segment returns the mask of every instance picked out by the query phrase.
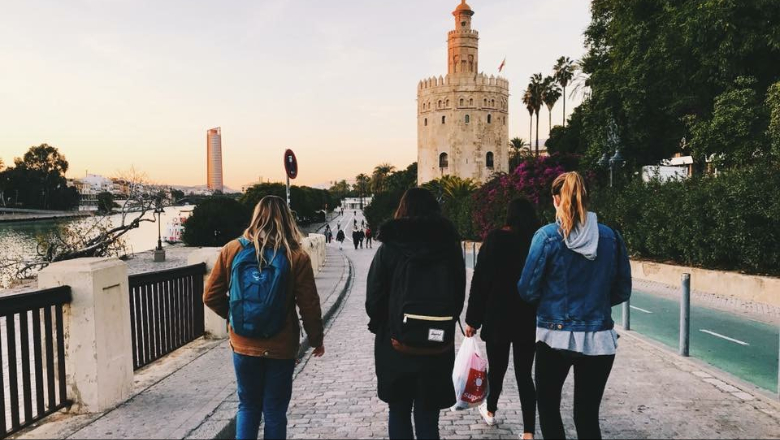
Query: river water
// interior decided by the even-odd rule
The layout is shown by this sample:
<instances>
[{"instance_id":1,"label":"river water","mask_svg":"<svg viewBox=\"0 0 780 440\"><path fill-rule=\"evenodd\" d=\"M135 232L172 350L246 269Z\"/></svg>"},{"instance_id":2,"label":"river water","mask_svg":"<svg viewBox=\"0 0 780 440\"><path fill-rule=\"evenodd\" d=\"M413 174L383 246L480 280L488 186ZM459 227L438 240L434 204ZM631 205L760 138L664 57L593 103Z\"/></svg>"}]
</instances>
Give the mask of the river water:
<instances>
[{"instance_id":1,"label":"river water","mask_svg":"<svg viewBox=\"0 0 780 440\"><path fill-rule=\"evenodd\" d=\"M0 262L21 256L30 257L36 255L37 237L45 235L68 223L79 222L94 222L96 218L49 220L41 221L0 223ZM139 227L127 233L124 237L128 252L141 252L153 249L157 246L158 223L142 222ZM163 236L169 221L179 216L182 209L191 211L192 207L167 207L161 217L161 223ZM121 222L121 215L111 215L108 220L117 227ZM7 287L8 279L4 280L0 274L0 289ZM127 217L128 221L134 219L139 213L130 213ZM144 218L152 219L157 217L148 212Z\"/></svg>"}]
</instances>

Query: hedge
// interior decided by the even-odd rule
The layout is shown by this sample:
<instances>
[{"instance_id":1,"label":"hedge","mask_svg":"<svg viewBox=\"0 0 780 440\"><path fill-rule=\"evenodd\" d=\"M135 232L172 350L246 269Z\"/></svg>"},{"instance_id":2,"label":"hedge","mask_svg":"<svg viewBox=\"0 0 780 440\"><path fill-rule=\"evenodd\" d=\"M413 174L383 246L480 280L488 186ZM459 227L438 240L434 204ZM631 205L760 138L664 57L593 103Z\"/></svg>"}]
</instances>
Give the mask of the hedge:
<instances>
[{"instance_id":1,"label":"hedge","mask_svg":"<svg viewBox=\"0 0 780 440\"><path fill-rule=\"evenodd\" d=\"M780 216L780 199L774 195L774 190L780 187L780 168L770 165L756 165L751 167L714 176L699 176L687 180L663 183L658 181L647 183L635 180L614 189L605 188L593 191L592 210L598 213L602 222L615 227L622 233L633 256L640 258L711 269L731 270L754 274L780 275L780 232L778 228Z\"/></svg>"}]
</instances>

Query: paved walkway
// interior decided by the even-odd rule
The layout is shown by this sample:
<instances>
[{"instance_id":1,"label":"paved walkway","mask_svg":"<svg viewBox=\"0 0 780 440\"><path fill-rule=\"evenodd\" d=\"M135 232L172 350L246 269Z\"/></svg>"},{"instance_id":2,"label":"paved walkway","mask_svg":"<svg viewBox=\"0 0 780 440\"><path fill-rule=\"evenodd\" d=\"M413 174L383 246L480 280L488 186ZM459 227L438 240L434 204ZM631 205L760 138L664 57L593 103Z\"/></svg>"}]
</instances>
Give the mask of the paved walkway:
<instances>
[{"instance_id":1,"label":"paved walkway","mask_svg":"<svg viewBox=\"0 0 780 440\"><path fill-rule=\"evenodd\" d=\"M135 380L134 397L112 410L102 414L76 416L65 414L57 414L46 419L41 427L21 434L20 438L71 438L75 439L120 438L162 438L179 439L190 437L214 438L221 429L217 420L210 416L218 409L232 406L230 402L224 405L225 400L233 400L236 388L231 352L227 341L207 341L201 339L136 373ZM341 255L337 249L330 248L326 265L316 277L316 281L324 311L334 306L349 277L349 261ZM230 415L235 416L235 406L230 409Z\"/></svg>"},{"instance_id":2,"label":"paved walkway","mask_svg":"<svg viewBox=\"0 0 780 440\"><path fill-rule=\"evenodd\" d=\"M606 438L771 438L780 436L780 407L757 398L705 372L696 364L630 335L626 335L620 339L620 350L602 409L602 427ZM371 250L354 250L345 248L345 254L352 258L357 279L343 306L326 332L327 357L319 359L309 359L301 365L295 379L294 397L290 405L290 438L386 438L387 406L376 398L373 351L373 335L366 330L367 319L364 312L365 278L373 254ZM447 411L442 413L440 427L443 438L517 438L522 432L520 405L516 387L507 382L498 413L498 426L490 428L483 424L476 410L454 413ZM575 437L572 415L572 388L570 382L565 389L563 413L569 435Z\"/></svg>"}]
</instances>

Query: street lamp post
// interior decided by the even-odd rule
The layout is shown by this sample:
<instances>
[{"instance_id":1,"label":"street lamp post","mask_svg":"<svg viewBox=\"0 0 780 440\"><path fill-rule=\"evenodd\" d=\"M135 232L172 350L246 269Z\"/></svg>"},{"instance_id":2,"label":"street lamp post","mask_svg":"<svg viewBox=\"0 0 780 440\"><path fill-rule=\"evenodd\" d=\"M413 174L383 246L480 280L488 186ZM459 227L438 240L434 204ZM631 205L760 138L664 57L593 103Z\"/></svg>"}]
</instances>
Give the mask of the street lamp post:
<instances>
[{"instance_id":1,"label":"street lamp post","mask_svg":"<svg viewBox=\"0 0 780 440\"><path fill-rule=\"evenodd\" d=\"M154 262L164 262L166 258L165 251L162 246L161 233L161 215L164 211L161 198L159 196L156 200L156 204L154 212L157 216L158 230L158 242L154 252Z\"/></svg>"}]
</instances>

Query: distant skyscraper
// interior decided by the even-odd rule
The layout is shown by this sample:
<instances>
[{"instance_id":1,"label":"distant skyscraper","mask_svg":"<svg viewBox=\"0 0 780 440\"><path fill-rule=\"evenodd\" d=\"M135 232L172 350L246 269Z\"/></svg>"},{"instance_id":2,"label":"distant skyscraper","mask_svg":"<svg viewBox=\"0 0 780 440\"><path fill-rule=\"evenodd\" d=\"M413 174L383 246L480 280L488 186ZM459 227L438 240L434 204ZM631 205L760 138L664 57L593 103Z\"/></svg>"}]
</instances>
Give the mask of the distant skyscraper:
<instances>
[{"instance_id":1,"label":"distant skyscraper","mask_svg":"<svg viewBox=\"0 0 780 440\"><path fill-rule=\"evenodd\" d=\"M218 127L207 130L207 186L209 190L222 192L224 187L223 182L222 152L221 137L221 128Z\"/></svg>"}]
</instances>

